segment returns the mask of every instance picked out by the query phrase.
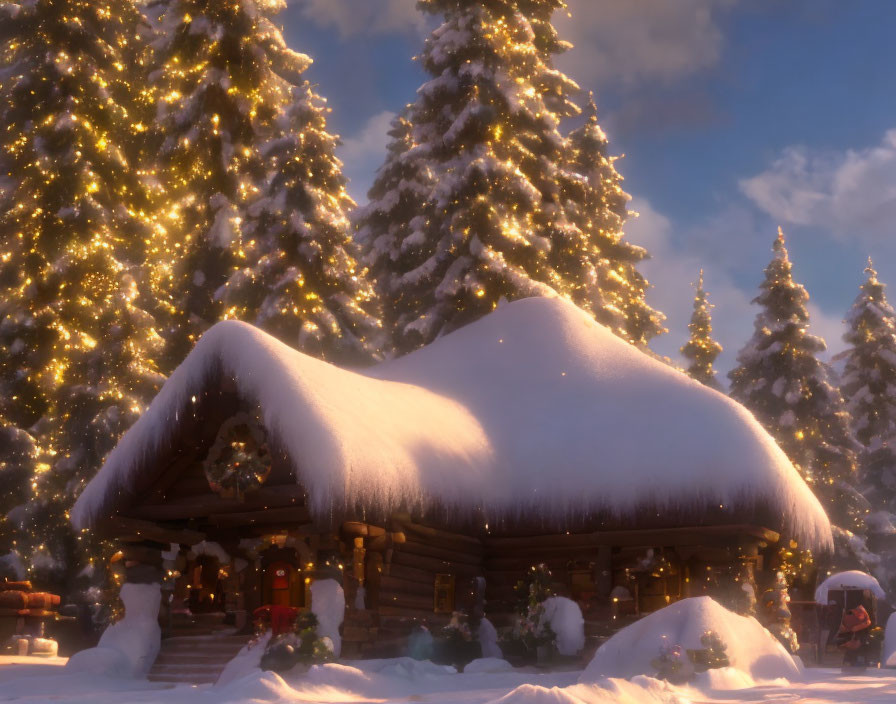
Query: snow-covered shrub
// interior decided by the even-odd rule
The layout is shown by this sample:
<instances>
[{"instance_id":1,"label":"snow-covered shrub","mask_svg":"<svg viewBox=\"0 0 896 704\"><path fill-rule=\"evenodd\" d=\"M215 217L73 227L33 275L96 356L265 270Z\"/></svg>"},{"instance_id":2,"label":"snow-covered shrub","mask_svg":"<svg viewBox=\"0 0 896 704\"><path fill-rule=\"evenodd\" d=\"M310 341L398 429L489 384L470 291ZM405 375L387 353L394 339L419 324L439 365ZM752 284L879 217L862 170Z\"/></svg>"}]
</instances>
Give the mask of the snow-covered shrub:
<instances>
[{"instance_id":1,"label":"snow-covered shrub","mask_svg":"<svg viewBox=\"0 0 896 704\"><path fill-rule=\"evenodd\" d=\"M332 640L327 636L321 636L318 631L318 619L313 611L302 611L297 618L294 632L282 634L270 639L259 661L259 668L283 674L298 664L310 664L327 662L335 659Z\"/></svg>"},{"instance_id":2,"label":"snow-covered shrub","mask_svg":"<svg viewBox=\"0 0 896 704\"><path fill-rule=\"evenodd\" d=\"M554 635L557 652L564 656L574 656L583 650L585 643L584 620L580 607L576 602L568 598L560 596L551 596L542 603L542 613L538 628L545 629Z\"/></svg>"},{"instance_id":3,"label":"snow-covered shrub","mask_svg":"<svg viewBox=\"0 0 896 704\"><path fill-rule=\"evenodd\" d=\"M455 611L447 625L440 630L433 644L433 662L445 665L452 665L461 669L469 662L482 656L481 647L470 626L468 614L460 611Z\"/></svg>"},{"instance_id":4,"label":"snow-covered shrub","mask_svg":"<svg viewBox=\"0 0 896 704\"><path fill-rule=\"evenodd\" d=\"M663 642L656 658L651 661L651 665L656 671L655 675L657 679L666 680L674 684L682 684L688 681L693 674L693 669L685 654L681 645Z\"/></svg>"}]
</instances>

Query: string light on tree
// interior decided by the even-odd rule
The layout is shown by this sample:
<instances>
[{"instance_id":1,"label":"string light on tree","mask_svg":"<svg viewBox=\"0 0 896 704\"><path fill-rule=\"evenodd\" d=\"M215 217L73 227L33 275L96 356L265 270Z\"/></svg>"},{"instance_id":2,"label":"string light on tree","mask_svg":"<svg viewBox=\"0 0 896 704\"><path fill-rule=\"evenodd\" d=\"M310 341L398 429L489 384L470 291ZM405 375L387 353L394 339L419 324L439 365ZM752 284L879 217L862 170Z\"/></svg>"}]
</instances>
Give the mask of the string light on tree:
<instances>
[{"instance_id":1,"label":"string light on tree","mask_svg":"<svg viewBox=\"0 0 896 704\"><path fill-rule=\"evenodd\" d=\"M116 440L135 418L161 381L154 361L159 341L152 318L142 308L137 275L154 224L148 214L151 193L129 161L145 108L133 86L146 58L135 40L143 19L131 1L38 0L18 5L2 4L5 70L0 80L0 103L6 128L0 146L0 167L10 187L3 192L4 209L0 219L0 296L4 306L0 337L0 416L34 438L32 490L23 510L16 512L17 551L22 554L32 575L66 585L78 567L89 566L97 548L89 535L72 535L66 509Z\"/></svg>"},{"instance_id":2,"label":"string light on tree","mask_svg":"<svg viewBox=\"0 0 896 704\"><path fill-rule=\"evenodd\" d=\"M690 363L686 371L691 377L712 388L718 389L719 385L713 365L716 359L722 351L722 346L712 338L711 305L708 301L703 282L703 270L701 270L695 285L696 291L692 316L688 327L690 334L689 340L681 349L682 354Z\"/></svg>"},{"instance_id":3,"label":"string light on tree","mask_svg":"<svg viewBox=\"0 0 896 704\"><path fill-rule=\"evenodd\" d=\"M271 17L287 6L283 0L208 3L203 0L166 0L151 4L149 11L159 32L154 48L160 68L153 83L162 114L155 130L169 202L165 244L156 251L157 273L154 283L167 325L166 369L177 364L209 325L223 318L237 318L257 324L292 345L324 358L365 362L375 355L379 344L375 300L364 270L357 265L345 211L353 205L345 190L340 164L334 155L336 139L326 131L326 107L302 76L312 59L288 48Z\"/></svg>"}]
</instances>

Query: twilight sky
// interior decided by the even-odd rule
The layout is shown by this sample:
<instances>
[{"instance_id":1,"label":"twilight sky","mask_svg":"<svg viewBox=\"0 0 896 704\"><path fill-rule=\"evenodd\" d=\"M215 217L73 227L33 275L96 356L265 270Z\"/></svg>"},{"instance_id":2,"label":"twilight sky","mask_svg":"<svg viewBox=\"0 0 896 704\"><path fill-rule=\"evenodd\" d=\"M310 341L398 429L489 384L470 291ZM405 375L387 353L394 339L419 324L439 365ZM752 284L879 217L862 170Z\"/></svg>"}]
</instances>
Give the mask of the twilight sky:
<instances>
[{"instance_id":1,"label":"twilight sky","mask_svg":"<svg viewBox=\"0 0 896 704\"><path fill-rule=\"evenodd\" d=\"M654 350L675 357L686 336L693 295L690 284L704 267L717 335L725 350L718 367L726 372L751 332L755 309L750 304L770 255L777 224L784 226L797 279L809 289L814 332L827 340L832 351L841 350L842 318L856 294L869 253L883 281L896 284L896 97L891 83L896 51L891 29L896 25L896 1L870 0L569 0L570 17L558 15L555 25L575 47L557 62L585 90L593 90L614 153L626 156L617 164L639 217L626 226L628 238L647 247L653 259L642 268L654 286L649 301L667 315L669 332L652 343ZM384 156L389 118L410 100L425 77L413 59L433 21L415 10L415 0L293 0L280 18L291 46L314 57L308 75L331 106L330 126L344 138L341 152L352 195L361 202Z\"/></svg>"}]
</instances>

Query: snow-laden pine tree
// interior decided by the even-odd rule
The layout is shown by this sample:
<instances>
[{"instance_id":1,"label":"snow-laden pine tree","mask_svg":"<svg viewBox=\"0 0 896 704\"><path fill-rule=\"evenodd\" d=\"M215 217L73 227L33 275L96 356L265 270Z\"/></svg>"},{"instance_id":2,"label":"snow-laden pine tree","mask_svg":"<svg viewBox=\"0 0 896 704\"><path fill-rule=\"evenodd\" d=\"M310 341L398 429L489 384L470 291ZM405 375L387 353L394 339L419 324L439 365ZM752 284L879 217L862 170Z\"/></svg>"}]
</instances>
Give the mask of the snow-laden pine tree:
<instances>
[{"instance_id":1,"label":"snow-laden pine tree","mask_svg":"<svg viewBox=\"0 0 896 704\"><path fill-rule=\"evenodd\" d=\"M878 509L896 512L896 315L885 294L885 285L881 283L870 259L865 272L866 278L846 318L848 328L843 339L849 346L844 355L845 361L840 387L850 413L854 433L862 448L859 462L861 482L872 505Z\"/></svg>"},{"instance_id":2,"label":"snow-laden pine tree","mask_svg":"<svg viewBox=\"0 0 896 704\"><path fill-rule=\"evenodd\" d=\"M765 270L765 278L754 301L761 309L755 320L753 336L738 354L737 365L729 374L731 385L730 395L749 409L777 442L821 501L832 521L842 528L854 532L863 531L867 506L855 489L857 444L849 428L849 416L839 390L830 384L828 368L816 356L826 349L824 341L808 332L809 314L806 307L809 297L804 287L794 281L783 233L780 228L773 246L774 256Z\"/></svg>"},{"instance_id":3,"label":"snow-laden pine tree","mask_svg":"<svg viewBox=\"0 0 896 704\"><path fill-rule=\"evenodd\" d=\"M703 270L701 269L695 286L696 290L692 316L688 328L690 335L688 341L681 349L681 353L689 362L686 372L689 376L714 389L720 389L713 364L724 348L712 337L711 305L704 289Z\"/></svg>"},{"instance_id":4,"label":"snow-laden pine tree","mask_svg":"<svg viewBox=\"0 0 896 704\"><path fill-rule=\"evenodd\" d=\"M268 169L259 194L248 206L241 226L243 238L240 268L229 278L219 296L225 307L224 316L248 321L309 354L335 362L366 363L378 355L383 343L376 297L365 270L357 262L358 253L346 212L355 205L345 190L345 179L334 151L338 139L327 132L323 103L306 82L290 88L291 99L274 121L270 139L257 148Z\"/></svg>"},{"instance_id":5,"label":"snow-laden pine tree","mask_svg":"<svg viewBox=\"0 0 896 704\"><path fill-rule=\"evenodd\" d=\"M398 347L407 349L426 343L491 311L501 300L567 292L554 260L562 254L551 250L575 228L564 215L561 194L564 182L574 177L564 166L564 139L558 130L559 119L576 111L569 97L578 87L550 65L550 56L536 46L538 39L548 45L543 26L540 37L516 1L500 0L484 3L471 0L423 0L418 4L425 12L444 15L444 23L426 40L421 63L432 78L419 89L418 98L408 112L416 154L432 172L435 183L428 199L416 212L425 218L425 227L411 235L425 261L420 264L411 256L412 269L397 270L394 275L403 290L384 306L402 300L401 315L412 321L398 331ZM564 4L558 0L526 4L538 8L539 16ZM581 258L585 254L569 249L567 256Z\"/></svg>"},{"instance_id":6,"label":"snow-laden pine tree","mask_svg":"<svg viewBox=\"0 0 896 704\"><path fill-rule=\"evenodd\" d=\"M403 332L416 319L415 304L425 295L427 279L418 275L418 267L425 265L433 253L424 234L426 220L423 210L433 186L432 174L413 139L412 126L404 113L394 118L390 128L386 159L368 193L368 203L357 210L354 218L357 230L356 237L362 248L361 263L368 268L383 306L383 327L394 351L400 354L411 351L415 346Z\"/></svg>"},{"instance_id":7,"label":"snow-laden pine tree","mask_svg":"<svg viewBox=\"0 0 896 704\"><path fill-rule=\"evenodd\" d=\"M325 356L347 354L368 355L375 344L377 322L370 312L372 290L355 261L345 209L350 206L338 160L333 156L334 138L326 132L325 107L301 75L312 60L288 48L272 17L286 6L285 0L161 0L150 5L149 14L159 33L154 45L158 69L152 76L159 102L160 176L168 192L167 245L159 250L153 279L168 311L166 364L177 365L204 330L221 318L240 318L261 325L291 344Z\"/></svg>"},{"instance_id":8,"label":"snow-laden pine tree","mask_svg":"<svg viewBox=\"0 0 896 704\"><path fill-rule=\"evenodd\" d=\"M22 548L19 543L21 537L14 519L16 510L24 506L30 494L30 482L39 456L36 443L31 435L0 416L0 445L3 449L0 455L0 577L18 578L24 576L11 567L20 563Z\"/></svg>"},{"instance_id":9,"label":"snow-laden pine tree","mask_svg":"<svg viewBox=\"0 0 896 704\"><path fill-rule=\"evenodd\" d=\"M421 62L432 78L419 90L417 99L393 125L389 154L369 195L371 203L356 216L360 240L385 305L386 324L398 353L409 351L492 310L502 300L538 295L566 295L631 342L642 345L662 330L662 318L643 301L647 283L634 267L646 254L621 238L627 200L594 113L589 115L584 127L567 139L557 131L560 119L579 113L571 98L579 88L552 64L553 56L569 48L551 24L552 13L565 7L563 0L489 1L424 0L419 7L445 19L427 40Z\"/></svg>"},{"instance_id":10,"label":"snow-laden pine tree","mask_svg":"<svg viewBox=\"0 0 896 704\"><path fill-rule=\"evenodd\" d=\"M615 167L616 158L609 155L608 140L597 120L597 111L592 94L585 110L586 118L584 125L570 134L566 149L569 168L580 178L571 182L565 196L566 215L574 226L552 249L551 258L571 297L579 306L593 313L597 320L611 328L616 334L638 346L646 346L650 339L663 332L664 316L651 308L645 300L648 284L636 265L648 256L645 250L626 241L623 234L623 226L629 215L627 204L631 197L622 188L622 178Z\"/></svg>"},{"instance_id":11,"label":"snow-laden pine tree","mask_svg":"<svg viewBox=\"0 0 896 704\"><path fill-rule=\"evenodd\" d=\"M15 512L33 576L65 579L77 565L91 557L72 533L65 512L125 428L134 420L159 383L154 361L158 340L152 319L140 307L136 276L153 231L146 209L148 194L138 172L126 158L133 140L143 127L137 85L143 77L134 40L142 19L133 1L36 0L22 4L3 4L4 69L0 78L0 117L5 127L0 159L7 184L4 197L8 207L0 215L3 318L0 322L1 414L18 429L30 431L39 445L27 508Z\"/></svg>"}]
</instances>

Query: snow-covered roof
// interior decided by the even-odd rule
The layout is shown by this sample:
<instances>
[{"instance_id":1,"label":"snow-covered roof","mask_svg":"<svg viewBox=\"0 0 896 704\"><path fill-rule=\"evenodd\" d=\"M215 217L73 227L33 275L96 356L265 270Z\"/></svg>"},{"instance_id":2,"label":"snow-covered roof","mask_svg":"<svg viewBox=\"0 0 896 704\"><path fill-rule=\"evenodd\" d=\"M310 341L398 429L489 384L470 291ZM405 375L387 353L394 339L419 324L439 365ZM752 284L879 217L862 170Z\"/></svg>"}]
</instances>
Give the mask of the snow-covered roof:
<instances>
[{"instance_id":1,"label":"snow-covered roof","mask_svg":"<svg viewBox=\"0 0 896 704\"><path fill-rule=\"evenodd\" d=\"M828 604L828 591L843 589L857 589L868 590L879 599L886 599L886 594L876 578L864 572L856 570L851 570L832 574L817 587L815 594L815 602L821 604Z\"/></svg>"},{"instance_id":2,"label":"snow-covered roof","mask_svg":"<svg viewBox=\"0 0 896 704\"><path fill-rule=\"evenodd\" d=\"M307 490L311 511L323 511L346 502L385 509L403 502L482 510L487 517L530 515L557 518L607 510L623 517L640 508L698 511L713 508L764 509L781 516L780 525L807 547L831 547L830 524L821 506L777 445L744 407L628 345L575 306L559 298L530 298L502 305L495 312L415 352L362 371L350 371L304 355L250 325L229 320L213 326L171 376L140 420L128 431L79 498L71 514L75 526L86 527L116 510L138 475L170 441L179 416L217 369L233 377L240 395L259 404L267 430L292 457L296 479Z\"/></svg>"}]
</instances>

